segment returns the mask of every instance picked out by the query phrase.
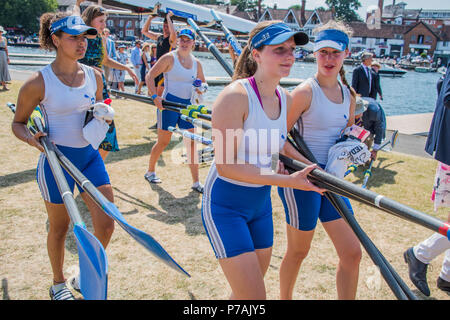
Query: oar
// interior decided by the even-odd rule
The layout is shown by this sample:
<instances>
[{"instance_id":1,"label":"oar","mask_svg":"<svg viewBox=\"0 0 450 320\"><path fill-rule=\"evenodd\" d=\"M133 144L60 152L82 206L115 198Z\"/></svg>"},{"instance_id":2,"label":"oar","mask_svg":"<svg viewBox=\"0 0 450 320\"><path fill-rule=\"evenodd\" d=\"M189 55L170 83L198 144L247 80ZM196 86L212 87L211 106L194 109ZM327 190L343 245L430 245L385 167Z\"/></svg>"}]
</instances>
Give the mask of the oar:
<instances>
[{"instance_id":1,"label":"oar","mask_svg":"<svg viewBox=\"0 0 450 320\"><path fill-rule=\"evenodd\" d=\"M212 127L211 125L202 121L201 120L192 118L187 116L183 114L179 116L181 119L191 123L192 124L197 127L199 127L206 130L210 130Z\"/></svg>"},{"instance_id":2,"label":"oar","mask_svg":"<svg viewBox=\"0 0 450 320\"><path fill-rule=\"evenodd\" d=\"M222 66L229 75L231 78L233 75L233 69L225 60L222 56L220 52L217 48L202 32L199 28L195 21L188 17L187 22L201 38L205 43L208 49L214 56Z\"/></svg>"},{"instance_id":3,"label":"oar","mask_svg":"<svg viewBox=\"0 0 450 320\"><path fill-rule=\"evenodd\" d=\"M210 110L203 106L190 106L185 104L179 103L163 100L162 104L165 109L177 112L183 114L192 118L199 118L205 120L211 121ZM149 97L141 95L129 93L112 89L109 90L113 94L145 103L149 104L154 105L153 99Z\"/></svg>"},{"instance_id":4,"label":"oar","mask_svg":"<svg viewBox=\"0 0 450 320\"><path fill-rule=\"evenodd\" d=\"M369 178L371 177L372 173L372 167L374 160L375 159L371 159L369 166L367 170L365 170L364 174L364 178L362 186L362 188L366 188L367 183Z\"/></svg>"},{"instance_id":5,"label":"oar","mask_svg":"<svg viewBox=\"0 0 450 320\"><path fill-rule=\"evenodd\" d=\"M353 172L357 170L357 166L353 164L349 166L347 171L345 172L344 177Z\"/></svg>"},{"instance_id":6,"label":"oar","mask_svg":"<svg viewBox=\"0 0 450 320\"><path fill-rule=\"evenodd\" d=\"M139 243L145 247L151 253L160 260L173 269L189 277L191 276L175 261L153 237L146 233L130 225L125 219L115 204L111 202L81 173L77 167L76 168L66 156L55 147L55 151L59 161L65 169L92 199L106 214L112 218L132 237Z\"/></svg>"},{"instance_id":7,"label":"oar","mask_svg":"<svg viewBox=\"0 0 450 320\"><path fill-rule=\"evenodd\" d=\"M181 130L172 126L169 126L168 129L169 131L182 135L182 136L193 140L201 143L205 145L211 145L213 140L205 138L199 135L193 133L186 130Z\"/></svg>"},{"instance_id":8,"label":"oar","mask_svg":"<svg viewBox=\"0 0 450 320\"><path fill-rule=\"evenodd\" d=\"M388 285L394 294L399 299L404 300L409 299L405 292L400 286L398 282L387 265L388 263L359 225L342 198L341 197L329 192L325 192L325 196L332 204L343 218L349 225L371 258L375 265L376 265L380 268L380 272ZM293 138L299 152L303 154L306 158L312 162L317 163L317 161L312 153L296 129L295 128L290 132ZM280 155L280 160L288 166L298 171L298 169L292 166L291 159L281 154ZM312 170L314 172L320 170Z\"/></svg>"},{"instance_id":9,"label":"oar","mask_svg":"<svg viewBox=\"0 0 450 320\"><path fill-rule=\"evenodd\" d=\"M237 56L239 56L243 50L241 46L230 30L227 28L223 22L222 18L220 18L217 14L214 9L211 9L210 11L215 21L217 22L224 33L227 41L232 47L235 52Z\"/></svg>"},{"instance_id":10,"label":"oar","mask_svg":"<svg viewBox=\"0 0 450 320\"><path fill-rule=\"evenodd\" d=\"M105 250L99 240L87 230L85 225L82 220L72 193L64 176L61 166L60 166L55 152L47 136L44 136L39 139L43 147L52 172L67 211L74 225L73 229L77 243L79 259L80 275L80 287L83 297L88 300L106 300L107 296L107 281L108 265ZM36 116L32 120L39 131L44 132L43 125L40 118Z\"/></svg>"}]
</instances>

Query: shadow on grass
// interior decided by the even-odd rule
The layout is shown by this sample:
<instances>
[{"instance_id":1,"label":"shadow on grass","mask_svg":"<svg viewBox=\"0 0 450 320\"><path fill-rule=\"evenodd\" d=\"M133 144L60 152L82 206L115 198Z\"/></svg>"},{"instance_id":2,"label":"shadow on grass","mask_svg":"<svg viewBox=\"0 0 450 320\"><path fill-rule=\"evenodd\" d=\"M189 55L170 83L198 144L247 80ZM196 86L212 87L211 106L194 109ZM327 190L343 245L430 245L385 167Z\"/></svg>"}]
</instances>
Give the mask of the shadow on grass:
<instances>
[{"instance_id":1,"label":"shadow on grass","mask_svg":"<svg viewBox=\"0 0 450 320\"><path fill-rule=\"evenodd\" d=\"M115 197L134 205L139 206L151 212L147 216L150 218L169 224L174 224L181 223L185 225L186 233L189 235L205 234L201 218L201 214L198 205L201 200L201 195L194 191L192 191L186 196L181 198L177 198L157 184L152 184L150 187L159 194L159 204L163 210L161 210L145 202L140 199L121 190L114 186Z\"/></svg>"},{"instance_id":2,"label":"shadow on grass","mask_svg":"<svg viewBox=\"0 0 450 320\"><path fill-rule=\"evenodd\" d=\"M405 161L388 162L390 163L383 164L388 158L378 157L374 162L371 172L372 172L372 176L368 180L367 184L367 188L375 187L379 187L386 184L396 184L395 177L398 173L393 170L389 169L390 166L403 163ZM357 185L362 185L364 178L364 172L368 169L368 165L366 166L360 166L357 171L353 172L353 175L358 178L353 183Z\"/></svg>"}]
</instances>

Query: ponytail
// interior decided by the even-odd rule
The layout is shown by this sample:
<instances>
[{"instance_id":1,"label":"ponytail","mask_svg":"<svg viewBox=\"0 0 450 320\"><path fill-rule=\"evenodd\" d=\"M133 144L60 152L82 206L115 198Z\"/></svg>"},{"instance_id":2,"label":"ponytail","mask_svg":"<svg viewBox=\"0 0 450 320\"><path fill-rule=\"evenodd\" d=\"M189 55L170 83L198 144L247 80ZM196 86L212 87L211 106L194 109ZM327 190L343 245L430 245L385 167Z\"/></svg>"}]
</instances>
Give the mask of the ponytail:
<instances>
[{"instance_id":1,"label":"ponytail","mask_svg":"<svg viewBox=\"0 0 450 320\"><path fill-rule=\"evenodd\" d=\"M351 94L355 99L356 97L356 92L349 84L345 76L345 71L343 66L342 66L339 72L339 74L341 78L342 83L347 86Z\"/></svg>"},{"instance_id":2,"label":"ponytail","mask_svg":"<svg viewBox=\"0 0 450 320\"><path fill-rule=\"evenodd\" d=\"M57 49L53 42L52 35L50 30L51 24L71 14L67 12L59 12L55 13L51 12L48 12L41 15L40 20L39 42L41 48L48 51L52 51ZM61 31L56 31L55 35L60 37Z\"/></svg>"}]
</instances>

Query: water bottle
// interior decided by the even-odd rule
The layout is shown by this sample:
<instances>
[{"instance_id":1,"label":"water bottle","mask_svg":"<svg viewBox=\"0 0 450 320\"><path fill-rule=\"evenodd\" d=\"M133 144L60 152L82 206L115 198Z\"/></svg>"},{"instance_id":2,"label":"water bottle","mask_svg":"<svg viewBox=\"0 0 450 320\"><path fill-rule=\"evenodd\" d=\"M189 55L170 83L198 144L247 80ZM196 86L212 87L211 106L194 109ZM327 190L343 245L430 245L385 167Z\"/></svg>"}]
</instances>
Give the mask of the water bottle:
<instances>
[{"instance_id":1,"label":"water bottle","mask_svg":"<svg viewBox=\"0 0 450 320\"><path fill-rule=\"evenodd\" d=\"M196 105L200 105L203 100L203 95L198 93L197 90L202 91L202 81L199 79L195 79L197 80L194 80L192 88L191 100L191 104Z\"/></svg>"}]
</instances>

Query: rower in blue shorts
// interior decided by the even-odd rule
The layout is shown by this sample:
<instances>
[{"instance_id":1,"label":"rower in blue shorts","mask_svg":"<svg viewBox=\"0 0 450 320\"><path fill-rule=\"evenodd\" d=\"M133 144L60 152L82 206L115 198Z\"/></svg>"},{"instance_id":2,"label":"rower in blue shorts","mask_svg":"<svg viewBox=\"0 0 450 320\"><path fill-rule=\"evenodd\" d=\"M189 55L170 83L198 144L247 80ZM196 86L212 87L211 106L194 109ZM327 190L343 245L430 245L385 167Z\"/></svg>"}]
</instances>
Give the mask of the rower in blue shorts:
<instances>
[{"instance_id":1,"label":"rower in blue shorts","mask_svg":"<svg viewBox=\"0 0 450 320\"><path fill-rule=\"evenodd\" d=\"M334 21L330 22L316 30L314 49L314 54L317 64L317 71L314 77L308 79L291 92L293 102L292 107L288 115L288 131L296 124L307 145L323 169L328 161L328 151L340 137L341 133L345 128L354 125L355 93L347 83L343 66L344 59L348 54L349 35L350 31L342 24ZM332 241L339 257L336 276L337 298L342 299L355 299L358 281L361 252L359 241L352 230L326 198L316 193L288 188L279 188L278 192L283 203L286 215L288 246L280 268L280 299L291 299L299 270L302 262L307 256L317 223L319 218ZM301 156L287 143L284 153L293 158ZM350 201L344 198L347 205L351 210ZM337 80L340 75L341 81Z\"/></svg>"},{"instance_id":2,"label":"rower in blue shorts","mask_svg":"<svg viewBox=\"0 0 450 320\"><path fill-rule=\"evenodd\" d=\"M215 254L232 290L230 299L266 299L264 277L270 262L273 240L273 229L271 196L271 185L323 192L311 183L305 176L317 166L313 165L306 169L289 175L273 173L271 169L272 155L278 153L283 147L287 138L286 117L291 104L291 99L285 90L279 86L280 78L288 76L295 60L293 53L297 45L305 45L309 40L305 33L292 31L288 26L280 21L266 21L258 24L251 32L248 42L237 62L232 83L221 92L215 101L212 114L213 137L215 152L215 160L211 167L205 183L205 190L202 202L202 221Z\"/></svg>"},{"instance_id":3,"label":"rower in blue shorts","mask_svg":"<svg viewBox=\"0 0 450 320\"><path fill-rule=\"evenodd\" d=\"M77 61L85 55L87 45L86 37L97 35L96 29L86 26L80 17L58 12L43 14L40 19L40 44L42 48L56 51L56 57L53 62L31 76L20 89L12 129L16 137L43 152L39 139L44 133L31 134L26 125L29 117L37 105L39 105L46 125L49 138L58 148L98 189L109 201L113 201L113 193L105 166L97 147L104 138L106 131L98 135L98 144L94 146L84 137L83 130L87 110L97 101L102 101L103 80L100 72ZM50 296L52 300L74 300L71 292L66 286L66 280L63 273L65 242L66 235L69 228L70 219L62 200L56 183L44 153L41 153L36 174L38 184L47 210L49 225L47 243L48 253L53 273L53 284L50 288ZM91 214L95 235L106 249L114 229L114 221L104 213L78 185L79 191ZM66 178L73 191L75 183L71 176L64 171ZM78 289L75 282L73 288Z\"/></svg>"},{"instance_id":4,"label":"rower in blue shorts","mask_svg":"<svg viewBox=\"0 0 450 320\"><path fill-rule=\"evenodd\" d=\"M199 79L203 82L206 82L201 63L192 54L195 44L195 36L192 30L186 28L180 31L178 37L178 49L167 53L159 59L146 75L146 83L149 94L158 108L157 115L157 125L158 139L152 148L150 155L148 171L144 176L149 183L160 183L161 179L157 176L155 171L156 163L164 150L170 142L172 134L168 129L169 126L178 127L194 133L194 126L190 123L180 118L180 114L176 112L163 109L162 100L166 100L190 105L192 92L193 83L195 79ZM200 193L203 193L203 185L199 182L198 165L195 141L185 138L185 142L187 151L187 157L193 182L192 189ZM162 72L164 75L164 91L162 97L157 95L157 89L155 86L155 80Z\"/></svg>"}]
</instances>

